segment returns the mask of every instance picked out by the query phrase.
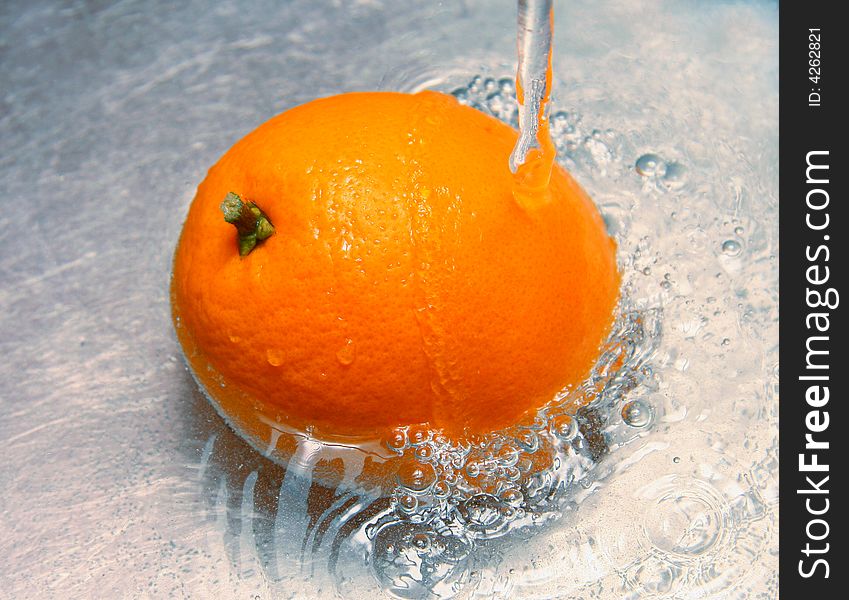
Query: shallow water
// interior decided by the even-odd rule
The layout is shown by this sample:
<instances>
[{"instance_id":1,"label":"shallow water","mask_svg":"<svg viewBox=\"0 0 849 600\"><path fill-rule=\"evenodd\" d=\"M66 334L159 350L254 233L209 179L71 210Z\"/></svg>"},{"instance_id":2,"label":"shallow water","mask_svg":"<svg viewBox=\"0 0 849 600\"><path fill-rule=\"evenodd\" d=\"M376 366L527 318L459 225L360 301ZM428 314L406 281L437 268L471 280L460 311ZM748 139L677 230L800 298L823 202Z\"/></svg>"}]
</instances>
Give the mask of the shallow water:
<instances>
[{"instance_id":1,"label":"shallow water","mask_svg":"<svg viewBox=\"0 0 849 600\"><path fill-rule=\"evenodd\" d=\"M627 300L620 323L628 343L611 346L629 357L623 370L599 374L606 390L589 411L571 415L550 413L506 439L485 440L484 447L455 448L405 432L413 467L400 475L405 487L388 499L370 490L312 484L341 478L338 461L324 460L313 444L300 445L295 468L276 465L255 452L223 425L181 367L167 315L167 272L179 227L173 197L184 211L204 170L235 140L272 114L318 95L358 89L440 89L514 124L515 15L513 3L412 4L402 13L373 2L293 3L282 8L186 5L167 21L152 19L155 8L127 2L99 10L81 7L5 9L3 79L11 84L1 114L4 142L17 150L0 164L7 194L34 207L26 229L2 222L3 239L21 248L21 229L53 233L18 257L3 256L4 339L17 340L1 370L9 397L0 404L0 452L9 458L0 476L9 493L0 506L5 561L0 577L9 593L175 597L401 597L603 598L724 598L777 596L777 7L771 3L604 2L557 7L551 125L559 160L597 201L618 244ZM122 199L119 212L103 213L103 196ZM128 222L141 224L122 236L102 236ZM459 456L459 474L444 468ZM459 492L455 510L443 510Z\"/></svg>"}]
</instances>

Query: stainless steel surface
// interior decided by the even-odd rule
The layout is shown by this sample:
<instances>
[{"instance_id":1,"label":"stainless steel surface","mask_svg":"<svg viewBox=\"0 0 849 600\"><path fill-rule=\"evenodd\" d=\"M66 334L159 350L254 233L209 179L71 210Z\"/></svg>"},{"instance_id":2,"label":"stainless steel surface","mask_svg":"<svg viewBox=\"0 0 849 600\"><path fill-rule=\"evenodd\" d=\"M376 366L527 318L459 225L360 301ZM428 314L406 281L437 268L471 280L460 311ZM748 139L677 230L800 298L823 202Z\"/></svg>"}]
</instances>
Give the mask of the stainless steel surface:
<instances>
[{"instance_id":1,"label":"stainless steel surface","mask_svg":"<svg viewBox=\"0 0 849 600\"><path fill-rule=\"evenodd\" d=\"M274 578L250 557L249 547L273 547L273 540L251 538L234 514L265 519L277 505L282 473L242 444L207 405L184 368L170 323L168 289L171 256L189 203L206 170L233 142L275 113L318 96L360 89L412 89L430 85L449 90L478 73L509 77L515 66L515 9L512 2L299 1L289 2L4 2L0 8L0 249L0 487L0 598L343 597L382 593L367 571L332 581L318 572L287 571L298 557L278 556ZM680 481L689 482L693 506L677 506L679 521L697 502L703 479L720 491L742 541L746 598L774 592L776 561L775 514L777 339L772 303L777 294L774 252L777 234L777 66L775 5L765 3L598 3L556 6L555 104L583 111L589 143L566 164L631 235L623 253L662 233L685 241L660 247L651 287L635 288L647 305L666 303L670 346L664 355L666 395L681 400L666 406L662 428L633 454L650 458L620 462L578 523L557 529L498 563L522 571L506 589L494 578L478 586L480 597L551 597L618 589L637 597L666 597L700 582L631 577L624 557L632 550L654 556L651 550L589 533L622 531L631 541L642 535L621 518L635 480L650 474L681 492ZM682 188L673 161L656 189L633 172L633 162L650 150L690 162L689 199L746 227L745 241L720 221L691 228L665 220L680 201L657 190ZM723 313L709 327L687 312L680 295L698 296L699 285L716 286ZM707 249L695 277L664 265L664 256L685 256L692 248ZM607 159L589 134L590 125L615 128L624 142ZM679 558L694 548L666 538L673 519L647 532L655 546L677 548ZM708 331L726 349L713 360L687 343ZM609 562L584 560L584 545L567 551L572 540L607 544ZM741 581L723 581L693 592L717 599ZM676 284L679 295L669 295L657 282Z\"/></svg>"}]
</instances>

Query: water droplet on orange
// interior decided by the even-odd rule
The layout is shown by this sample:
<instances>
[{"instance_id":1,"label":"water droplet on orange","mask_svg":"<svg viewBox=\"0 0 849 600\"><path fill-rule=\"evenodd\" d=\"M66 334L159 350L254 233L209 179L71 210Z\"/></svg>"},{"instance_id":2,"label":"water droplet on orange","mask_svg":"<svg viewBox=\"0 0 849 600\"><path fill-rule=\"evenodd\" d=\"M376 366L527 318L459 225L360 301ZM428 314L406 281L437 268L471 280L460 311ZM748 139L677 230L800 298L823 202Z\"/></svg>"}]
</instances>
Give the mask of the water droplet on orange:
<instances>
[{"instance_id":1,"label":"water droplet on orange","mask_svg":"<svg viewBox=\"0 0 849 600\"><path fill-rule=\"evenodd\" d=\"M281 365L283 361L283 355L281 350L277 349L267 349L266 353L267 361L271 366L277 367Z\"/></svg>"},{"instance_id":2,"label":"water droplet on orange","mask_svg":"<svg viewBox=\"0 0 849 600\"><path fill-rule=\"evenodd\" d=\"M355 350L353 340L347 337L345 344L336 354L338 361L343 365L349 365L353 363L355 358Z\"/></svg>"}]
</instances>

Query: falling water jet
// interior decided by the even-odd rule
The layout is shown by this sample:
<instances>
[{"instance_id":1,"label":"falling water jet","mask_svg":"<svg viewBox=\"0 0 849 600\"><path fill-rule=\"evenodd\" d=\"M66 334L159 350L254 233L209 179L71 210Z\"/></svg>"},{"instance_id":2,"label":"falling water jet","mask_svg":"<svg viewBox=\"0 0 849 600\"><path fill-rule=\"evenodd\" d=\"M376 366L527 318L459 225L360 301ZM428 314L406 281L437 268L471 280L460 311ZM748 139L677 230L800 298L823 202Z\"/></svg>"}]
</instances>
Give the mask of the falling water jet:
<instances>
[{"instance_id":1,"label":"falling water jet","mask_svg":"<svg viewBox=\"0 0 849 600\"><path fill-rule=\"evenodd\" d=\"M548 118L552 73L553 0L519 0L518 5L518 65L516 83L516 91L519 103L519 137L509 159L509 166L515 177L514 194L521 198L543 192L548 186L556 152L556 148L550 136Z\"/></svg>"}]
</instances>

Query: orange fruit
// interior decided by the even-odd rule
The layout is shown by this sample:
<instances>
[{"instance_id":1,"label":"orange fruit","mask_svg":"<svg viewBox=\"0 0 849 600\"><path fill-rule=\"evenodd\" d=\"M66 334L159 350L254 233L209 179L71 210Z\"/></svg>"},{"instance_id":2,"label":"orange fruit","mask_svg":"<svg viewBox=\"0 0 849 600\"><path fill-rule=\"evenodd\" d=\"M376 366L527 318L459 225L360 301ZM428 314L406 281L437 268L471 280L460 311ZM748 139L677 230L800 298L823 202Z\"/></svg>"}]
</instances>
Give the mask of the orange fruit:
<instances>
[{"instance_id":1,"label":"orange fruit","mask_svg":"<svg viewBox=\"0 0 849 600\"><path fill-rule=\"evenodd\" d=\"M453 434L486 432L509 426L588 374L611 327L619 285L614 246L592 201L563 169L555 165L547 192L528 198L515 196L507 159L518 136L512 128L442 93L351 93L312 101L273 118L235 144L208 173L191 205L174 258L172 304L177 334L195 376L224 415L257 439L268 440L270 427L306 428L318 437L373 436L392 426L424 422ZM232 193L257 207L273 226L273 233L240 257L236 229L222 216L222 201Z\"/></svg>"}]
</instances>

